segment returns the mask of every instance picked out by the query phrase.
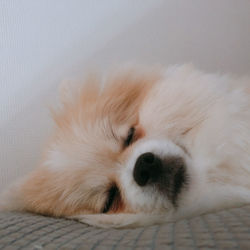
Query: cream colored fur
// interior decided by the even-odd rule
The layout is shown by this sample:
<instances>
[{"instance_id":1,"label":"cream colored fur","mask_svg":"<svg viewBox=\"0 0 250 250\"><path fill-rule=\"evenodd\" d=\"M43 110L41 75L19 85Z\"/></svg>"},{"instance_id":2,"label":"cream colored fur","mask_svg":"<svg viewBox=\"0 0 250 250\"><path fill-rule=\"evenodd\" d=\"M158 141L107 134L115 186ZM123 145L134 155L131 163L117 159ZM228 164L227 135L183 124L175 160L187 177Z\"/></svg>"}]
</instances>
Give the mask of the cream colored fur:
<instances>
[{"instance_id":1,"label":"cream colored fur","mask_svg":"<svg viewBox=\"0 0 250 250\"><path fill-rule=\"evenodd\" d=\"M78 87L77 91L66 88L62 92L62 108L54 114L56 125L55 132L47 149L42 164L33 172L11 188L1 197L0 207L5 210L21 210L76 219L82 222L103 227L133 227L166 222L225 208L250 203L250 78L238 78L200 72L191 65L184 65L147 73L139 73L131 71L127 73L120 73L107 79L104 88L100 90L98 80L91 78L83 87ZM152 152L160 157L181 156L185 161L189 180L178 198L178 206L174 208L168 198L149 186L139 187L133 179L133 169L137 158L144 152ZM112 183L116 183L120 191L120 196L113 208L106 215L101 212L107 197L107 190ZM136 128L136 138L128 148L123 148L123 142L131 125Z\"/></svg>"}]
</instances>

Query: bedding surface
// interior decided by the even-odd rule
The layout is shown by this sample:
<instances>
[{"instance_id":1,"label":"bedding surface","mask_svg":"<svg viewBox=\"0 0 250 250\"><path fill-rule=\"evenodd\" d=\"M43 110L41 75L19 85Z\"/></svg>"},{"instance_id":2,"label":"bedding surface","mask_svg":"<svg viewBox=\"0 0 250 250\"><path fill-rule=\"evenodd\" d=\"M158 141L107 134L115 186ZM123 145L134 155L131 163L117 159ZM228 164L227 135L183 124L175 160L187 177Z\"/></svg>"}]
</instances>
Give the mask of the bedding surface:
<instances>
[{"instance_id":1,"label":"bedding surface","mask_svg":"<svg viewBox=\"0 0 250 250\"><path fill-rule=\"evenodd\" d=\"M63 219L53 218L25 213L18 213L8 212L0 213L0 249L100 249L120 249L141 249L145 250L162 249L171 249L175 250L180 249L250 249L250 205L241 207L230 209L208 214L177 222L143 228L118 230L114 229L102 229L93 227L74 221Z\"/></svg>"}]
</instances>

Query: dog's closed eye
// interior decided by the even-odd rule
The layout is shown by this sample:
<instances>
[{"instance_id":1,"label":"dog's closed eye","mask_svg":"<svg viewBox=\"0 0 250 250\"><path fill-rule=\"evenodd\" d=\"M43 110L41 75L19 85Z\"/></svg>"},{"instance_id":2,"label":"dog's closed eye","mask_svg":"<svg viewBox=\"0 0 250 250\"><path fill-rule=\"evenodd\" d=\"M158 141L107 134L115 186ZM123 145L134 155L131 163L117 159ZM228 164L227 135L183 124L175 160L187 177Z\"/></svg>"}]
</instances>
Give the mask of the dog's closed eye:
<instances>
[{"instance_id":1,"label":"dog's closed eye","mask_svg":"<svg viewBox=\"0 0 250 250\"><path fill-rule=\"evenodd\" d=\"M128 132L127 136L124 142L124 147L128 147L131 143L132 144L135 138L134 139L135 135L135 131L136 131L134 127L131 127Z\"/></svg>"},{"instance_id":2,"label":"dog's closed eye","mask_svg":"<svg viewBox=\"0 0 250 250\"><path fill-rule=\"evenodd\" d=\"M108 191L108 193L106 201L104 207L102 211L102 213L108 213L111 209L115 211L118 208L120 200L120 193L118 187L116 185L112 185Z\"/></svg>"}]
</instances>

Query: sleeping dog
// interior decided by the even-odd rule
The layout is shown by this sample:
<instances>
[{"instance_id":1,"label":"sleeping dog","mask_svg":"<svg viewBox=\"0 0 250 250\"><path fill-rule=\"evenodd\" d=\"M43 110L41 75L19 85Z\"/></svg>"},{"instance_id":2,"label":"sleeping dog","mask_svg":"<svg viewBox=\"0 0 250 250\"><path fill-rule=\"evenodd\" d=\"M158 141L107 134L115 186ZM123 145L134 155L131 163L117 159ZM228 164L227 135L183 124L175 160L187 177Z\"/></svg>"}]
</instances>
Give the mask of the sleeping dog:
<instances>
[{"instance_id":1,"label":"sleeping dog","mask_svg":"<svg viewBox=\"0 0 250 250\"><path fill-rule=\"evenodd\" d=\"M138 69L112 74L104 79L105 84L102 86L97 78L91 77L82 84L75 86L68 85L61 88L61 107L52 113L55 123L54 133L47 148L41 164L31 173L10 187L1 197L1 210L27 211L52 216L72 218L88 224L104 227L134 227L171 221L229 207L250 203L250 78L237 78L200 72L191 65L171 66L167 69L149 70L145 71Z\"/></svg>"}]
</instances>

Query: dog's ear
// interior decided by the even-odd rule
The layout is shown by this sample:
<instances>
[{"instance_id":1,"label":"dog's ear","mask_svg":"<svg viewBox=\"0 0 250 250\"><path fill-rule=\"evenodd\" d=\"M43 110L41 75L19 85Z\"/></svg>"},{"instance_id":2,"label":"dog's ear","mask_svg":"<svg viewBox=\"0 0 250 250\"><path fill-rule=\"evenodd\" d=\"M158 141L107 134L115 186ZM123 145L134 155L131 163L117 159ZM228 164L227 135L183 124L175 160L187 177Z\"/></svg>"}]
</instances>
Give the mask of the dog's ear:
<instances>
[{"instance_id":1,"label":"dog's ear","mask_svg":"<svg viewBox=\"0 0 250 250\"><path fill-rule=\"evenodd\" d=\"M77 95L79 91L80 87L81 88L79 83L75 81L65 80L59 85L58 91L59 95L59 99L60 103L64 104L68 103L72 103Z\"/></svg>"},{"instance_id":2,"label":"dog's ear","mask_svg":"<svg viewBox=\"0 0 250 250\"><path fill-rule=\"evenodd\" d=\"M94 73L90 73L82 80L65 80L60 84L58 89L59 95L59 102L64 105L71 105L73 104L84 96L83 100L84 99L86 98L88 99L91 97L96 97L96 96L99 92L100 87L101 83L99 75Z\"/></svg>"},{"instance_id":3,"label":"dog's ear","mask_svg":"<svg viewBox=\"0 0 250 250\"><path fill-rule=\"evenodd\" d=\"M110 121L122 124L125 121L129 119L135 120L134 118L140 105L142 102L148 91L161 76L155 72L153 73L137 73L134 71L127 71L125 72L119 72L114 75L110 75L101 80L99 76L93 74L88 76L84 82L78 83L65 82L60 89L60 106L56 111L52 110L53 117L58 127L68 127L71 120L79 120L80 114L85 114L91 119L109 117Z\"/></svg>"},{"instance_id":4,"label":"dog's ear","mask_svg":"<svg viewBox=\"0 0 250 250\"><path fill-rule=\"evenodd\" d=\"M121 123L121 124L129 119L133 120L136 115L138 110L149 90L159 78L159 75L153 74L137 74L133 71L129 71L122 73L118 74L107 79L106 84L104 87L101 97L101 101L102 113L109 116L115 120L114 122Z\"/></svg>"},{"instance_id":5,"label":"dog's ear","mask_svg":"<svg viewBox=\"0 0 250 250\"><path fill-rule=\"evenodd\" d=\"M58 104L56 108L50 108L51 114L55 122L58 127L63 127L67 126L72 118L79 116L79 110L84 108L87 109L90 107L91 103L96 102L100 93L100 83L98 75L90 74L82 81L77 80L71 81L65 81L60 85L58 90L59 96Z\"/></svg>"}]
</instances>

